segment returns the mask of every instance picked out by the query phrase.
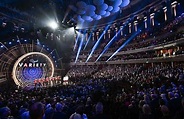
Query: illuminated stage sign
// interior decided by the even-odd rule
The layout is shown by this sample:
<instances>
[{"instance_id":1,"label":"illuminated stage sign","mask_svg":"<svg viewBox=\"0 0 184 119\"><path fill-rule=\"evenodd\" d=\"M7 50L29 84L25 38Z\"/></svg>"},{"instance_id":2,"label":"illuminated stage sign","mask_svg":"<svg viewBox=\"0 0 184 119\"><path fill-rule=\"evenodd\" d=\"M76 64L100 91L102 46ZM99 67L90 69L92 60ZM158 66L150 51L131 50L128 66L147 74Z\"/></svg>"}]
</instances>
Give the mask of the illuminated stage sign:
<instances>
[{"instance_id":1,"label":"illuminated stage sign","mask_svg":"<svg viewBox=\"0 0 184 119\"><path fill-rule=\"evenodd\" d=\"M39 60L30 59L29 62L30 63L25 62L21 62L17 65L20 67L45 67L46 65L47 64L43 62L39 62Z\"/></svg>"},{"instance_id":2,"label":"illuminated stage sign","mask_svg":"<svg viewBox=\"0 0 184 119\"><path fill-rule=\"evenodd\" d=\"M48 77L53 77L54 71L54 66L52 60L46 55L42 53L38 52L31 52L26 54L25 54L22 56L15 62L12 73L12 77L16 85L23 87L26 87L31 85L34 84L34 80L36 79Z\"/></svg>"},{"instance_id":3,"label":"illuminated stage sign","mask_svg":"<svg viewBox=\"0 0 184 119\"><path fill-rule=\"evenodd\" d=\"M19 65L17 66L22 67L45 67L46 65L46 63L19 63Z\"/></svg>"}]
</instances>

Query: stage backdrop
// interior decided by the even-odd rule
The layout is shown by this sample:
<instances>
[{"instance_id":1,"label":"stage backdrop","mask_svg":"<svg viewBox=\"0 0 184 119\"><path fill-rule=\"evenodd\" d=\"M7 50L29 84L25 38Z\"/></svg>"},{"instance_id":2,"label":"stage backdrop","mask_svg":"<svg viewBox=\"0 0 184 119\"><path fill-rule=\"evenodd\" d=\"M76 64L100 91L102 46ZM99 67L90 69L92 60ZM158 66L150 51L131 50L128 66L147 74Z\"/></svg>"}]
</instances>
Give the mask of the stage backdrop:
<instances>
[{"instance_id":1,"label":"stage backdrop","mask_svg":"<svg viewBox=\"0 0 184 119\"><path fill-rule=\"evenodd\" d=\"M21 56L15 63L13 67L12 76L13 79L16 85L23 87L25 87L33 85L35 83L33 83L35 79L39 79L49 77L53 77L54 73L54 65L52 61L48 56L43 53L39 52L30 52Z\"/></svg>"}]
</instances>

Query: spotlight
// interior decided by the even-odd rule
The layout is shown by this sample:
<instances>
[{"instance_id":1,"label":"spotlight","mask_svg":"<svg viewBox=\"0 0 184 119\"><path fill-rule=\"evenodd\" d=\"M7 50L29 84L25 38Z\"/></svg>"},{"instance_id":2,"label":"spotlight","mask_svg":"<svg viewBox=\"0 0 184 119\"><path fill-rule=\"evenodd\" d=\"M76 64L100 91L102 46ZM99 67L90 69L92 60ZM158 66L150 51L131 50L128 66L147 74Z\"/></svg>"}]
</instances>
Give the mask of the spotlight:
<instances>
[{"instance_id":1,"label":"spotlight","mask_svg":"<svg viewBox=\"0 0 184 119\"><path fill-rule=\"evenodd\" d=\"M56 21L52 21L48 24L49 26L50 27L55 30L56 29L59 27Z\"/></svg>"}]
</instances>

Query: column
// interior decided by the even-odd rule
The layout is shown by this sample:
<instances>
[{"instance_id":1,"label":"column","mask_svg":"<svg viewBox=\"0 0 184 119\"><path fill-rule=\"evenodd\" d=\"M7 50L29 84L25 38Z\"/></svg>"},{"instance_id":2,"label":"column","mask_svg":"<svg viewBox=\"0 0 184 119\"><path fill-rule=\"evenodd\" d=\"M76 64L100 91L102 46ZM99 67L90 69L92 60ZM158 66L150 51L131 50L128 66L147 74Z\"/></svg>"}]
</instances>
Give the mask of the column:
<instances>
[{"instance_id":1,"label":"column","mask_svg":"<svg viewBox=\"0 0 184 119\"><path fill-rule=\"evenodd\" d=\"M95 36L94 38L95 33L92 33L93 38L93 42L95 40Z\"/></svg>"},{"instance_id":2,"label":"column","mask_svg":"<svg viewBox=\"0 0 184 119\"><path fill-rule=\"evenodd\" d=\"M105 40L106 36L106 32L105 28L103 28L104 38ZM104 32L105 32L105 33L104 34Z\"/></svg>"},{"instance_id":3,"label":"column","mask_svg":"<svg viewBox=\"0 0 184 119\"><path fill-rule=\"evenodd\" d=\"M173 16L176 17L177 13L176 9L177 3L177 1L175 1L171 3L172 10L173 12Z\"/></svg>"},{"instance_id":4,"label":"column","mask_svg":"<svg viewBox=\"0 0 184 119\"><path fill-rule=\"evenodd\" d=\"M117 34L118 32L118 28L117 27L115 28L116 34L116 38L118 34Z\"/></svg>"},{"instance_id":5,"label":"column","mask_svg":"<svg viewBox=\"0 0 184 119\"><path fill-rule=\"evenodd\" d=\"M165 7L163 8L164 12L164 18L166 22L167 20L167 7Z\"/></svg>"},{"instance_id":6,"label":"column","mask_svg":"<svg viewBox=\"0 0 184 119\"><path fill-rule=\"evenodd\" d=\"M96 32L97 40L99 39L99 32Z\"/></svg>"},{"instance_id":7,"label":"column","mask_svg":"<svg viewBox=\"0 0 184 119\"><path fill-rule=\"evenodd\" d=\"M155 24L154 17L155 13L151 13L153 14L150 14L150 21L152 26L156 25Z\"/></svg>"},{"instance_id":8,"label":"column","mask_svg":"<svg viewBox=\"0 0 184 119\"><path fill-rule=\"evenodd\" d=\"M145 29L148 27L147 24L147 17L145 15L144 19L144 23Z\"/></svg>"},{"instance_id":9,"label":"column","mask_svg":"<svg viewBox=\"0 0 184 119\"><path fill-rule=\"evenodd\" d=\"M133 32L131 30L131 23L128 24L129 28L129 33Z\"/></svg>"},{"instance_id":10,"label":"column","mask_svg":"<svg viewBox=\"0 0 184 119\"><path fill-rule=\"evenodd\" d=\"M111 34L110 36L111 30L109 28L108 33L108 37L110 40Z\"/></svg>"},{"instance_id":11,"label":"column","mask_svg":"<svg viewBox=\"0 0 184 119\"><path fill-rule=\"evenodd\" d=\"M123 26L120 26L121 32L121 37L123 34Z\"/></svg>"},{"instance_id":12,"label":"column","mask_svg":"<svg viewBox=\"0 0 184 119\"><path fill-rule=\"evenodd\" d=\"M86 33L86 42L88 39L88 33Z\"/></svg>"},{"instance_id":13,"label":"column","mask_svg":"<svg viewBox=\"0 0 184 119\"><path fill-rule=\"evenodd\" d=\"M138 20L134 21L134 30L137 31L137 27L138 21L136 21Z\"/></svg>"}]
</instances>

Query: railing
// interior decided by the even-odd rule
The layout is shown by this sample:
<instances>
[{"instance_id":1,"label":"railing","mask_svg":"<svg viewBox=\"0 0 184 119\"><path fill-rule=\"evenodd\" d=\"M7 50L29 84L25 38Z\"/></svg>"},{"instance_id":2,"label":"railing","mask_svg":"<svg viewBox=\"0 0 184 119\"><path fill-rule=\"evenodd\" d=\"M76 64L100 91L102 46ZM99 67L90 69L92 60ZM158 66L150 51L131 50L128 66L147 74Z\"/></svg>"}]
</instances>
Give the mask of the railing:
<instances>
[{"instance_id":1,"label":"railing","mask_svg":"<svg viewBox=\"0 0 184 119\"><path fill-rule=\"evenodd\" d=\"M184 61L184 54L181 54L177 55L169 56L161 57L147 58L137 59L121 60L110 61L106 62L105 61L97 62L86 62L88 63L84 62L78 63L71 62L70 65L94 65L109 64L129 64L144 63L148 63L163 62L169 62L180 61Z\"/></svg>"}]
</instances>

